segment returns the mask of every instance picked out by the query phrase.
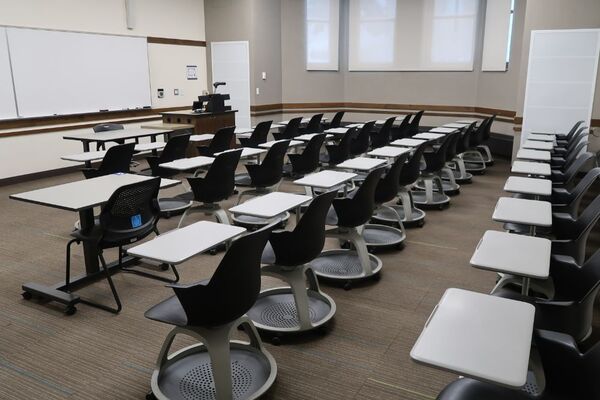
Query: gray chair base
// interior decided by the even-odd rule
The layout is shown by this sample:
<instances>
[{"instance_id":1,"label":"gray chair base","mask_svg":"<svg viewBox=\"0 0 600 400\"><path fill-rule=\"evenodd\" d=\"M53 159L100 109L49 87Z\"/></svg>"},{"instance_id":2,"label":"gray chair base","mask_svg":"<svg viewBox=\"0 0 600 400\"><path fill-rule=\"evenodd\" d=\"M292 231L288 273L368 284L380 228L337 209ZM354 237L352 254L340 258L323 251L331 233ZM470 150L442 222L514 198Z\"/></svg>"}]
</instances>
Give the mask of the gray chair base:
<instances>
[{"instance_id":1,"label":"gray chair base","mask_svg":"<svg viewBox=\"0 0 600 400\"><path fill-rule=\"evenodd\" d=\"M453 172L455 182L461 184L472 183L472 179L473 175L469 172L467 172L465 164L461 157L455 157L452 162L451 168L452 174ZM442 179L449 179L446 177L442 177Z\"/></svg>"},{"instance_id":2,"label":"gray chair base","mask_svg":"<svg viewBox=\"0 0 600 400\"><path fill-rule=\"evenodd\" d=\"M423 191L413 191L412 194L414 204L421 207L429 207L442 209L450 203L450 198L444 192L442 179L437 175L427 175L422 177L425 190ZM434 191L434 183L436 187Z\"/></svg>"},{"instance_id":3,"label":"gray chair base","mask_svg":"<svg viewBox=\"0 0 600 400\"><path fill-rule=\"evenodd\" d=\"M332 319L336 311L336 305L332 298L320 291L317 279L311 268L306 265L299 267L288 268L275 265L267 265L261 269L262 275L272 276L285 281L291 286L274 288L261 291L257 301L247 314L257 328L272 333L289 334L310 331L322 327Z\"/></svg>"},{"instance_id":4,"label":"gray chair base","mask_svg":"<svg viewBox=\"0 0 600 400\"><path fill-rule=\"evenodd\" d=\"M490 166L494 164L494 159L488 146L486 145L480 145L476 148L482 153L484 161L485 161L486 165Z\"/></svg>"},{"instance_id":5,"label":"gray chair base","mask_svg":"<svg viewBox=\"0 0 600 400\"><path fill-rule=\"evenodd\" d=\"M486 164L484 159L481 153L477 150L468 150L461 155L465 165L465 170L472 173L479 174L483 174L486 168Z\"/></svg>"},{"instance_id":6,"label":"gray chair base","mask_svg":"<svg viewBox=\"0 0 600 400\"><path fill-rule=\"evenodd\" d=\"M403 248L403 243L406 238L406 234L402 220L394 208L386 205L381 205L375 210L387 209L389 214L395 215L395 219L394 222L397 227L378 224L365 224L360 232L369 250L381 250L394 248L400 250Z\"/></svg>"},{"instance_id":7,"label":"gray chair base","mask_svg":"<svg viewBox=\"0 0 600 400\"><path fill-rule=\"evenodd\" d=\"M338 249L324 251L319 256L309 263L309 265L318 277L334 281L342 281L346 283L346 290L351 287L351 281L359 281L369 279L378 279L378 275L382 267L382 261L377 257L369 253L365 242L357 228L346 229L340 228L333 228L326 232L326 236L337 238L341 243L350 242L355 250Z\"/></svg>"},{"instance_id":8,"label":"gray chair base","mask_svg":"<svg viewBox=\"0 0 600 400\"><path fill-rule=\"evenodd\" d=\"M442 179L442 188L444 193L450 196L456 195L460 193L460 185L456 182L453 171L448 167L442 169L440 174ZM426 189L423 179L419 179L415 185L415 188L421 191L425 191ZM434 187L432 190L439 191L439 187Z\"/></svg>"},{"instance_id":9,"label":"gray chair base","mask_svg":"<svg viewBox=\"0 0 600 400\"><path fill-rule=\"evenodd\" d=\"M164 198L158 199L159 206L160 210L160 216L163 218L168 218L179 215L183 214L187 209L191 207L192 201L176 197L171 198Z\"/></svg>"},{"instance_id":10,"label":"gray chair base","mask_svg":"<svg viewBox=\"0 0 600 400\"><path fill-rule=\"evenodd\" d=\"M161 400L185 400L193 398L203 399L208 398L219 400L246 399L257 399L269 389L275 380L277 372L277 366L273 357L263 346L261 339L251 321L246 315L229 324L212 328L192 327L176 327L168 334L160 352L151 380L152 393L146 397ZM177 334L183 334L199 340L201 343L184 348L170 355L168 353ZM240 325L250 339L249 343L230 340L231 335Z\"/></svg>"},{"instance_id":11,"label":"gray chair base","mask_svg":"<svg viewBox=\"0 0 600 400\"><path fill-rule=\"evenodd\" d=\"M221 223L230 225L230 221L226 211L217 204L201 204L195 205L191 204L193 205L186 209L181 217L177 227L179 228L182 227L184 220L189 216L195 213L202 213L207 216L214 216L220 224Z\"/></svg>"},{"instance_id":12,"label":"gray chair base","mask_svg":"<svg viewBox=\"0 0 600 400\"><path fill-rule=\"evenodd\" d=\"M372 221L389 225L397 225L397 218L399 217L405 227L423 226L425 222L425 217L426 213L422 210L414 206L411 192L405 188L401 188L398 194L399 198L399 201L397 205L391 205L376 209L372 217Z\"/></svg>"}]
</instances>

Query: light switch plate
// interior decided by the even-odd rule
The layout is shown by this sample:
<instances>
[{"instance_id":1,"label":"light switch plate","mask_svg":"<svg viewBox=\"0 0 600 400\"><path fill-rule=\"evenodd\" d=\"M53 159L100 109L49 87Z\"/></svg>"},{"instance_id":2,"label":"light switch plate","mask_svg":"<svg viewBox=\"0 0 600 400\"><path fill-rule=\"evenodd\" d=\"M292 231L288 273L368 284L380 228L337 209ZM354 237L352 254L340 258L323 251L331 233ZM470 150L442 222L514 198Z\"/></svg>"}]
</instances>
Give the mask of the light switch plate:
<instances>
[{"instance_id":1,"label":"light switch plate","mask_svg":"<svg viewBox=\"0 0 600 400\"><path fill-rule=\"evenodd\" d=\"M179 95L179 89L174 89L174 95L177 96Z\"/></svg>"},{"instance_id":2,"label":"light switch plate","mask_svg":"<svg viewBox=\"0 0 600 400\"><path fill-rule=\"evenodd\" d=\"M260 90L257 86L256 91L256 95L260 95Z\"/></svg>"},{"instance_id":3,"label":"light switch plate","mask_svg":"<svg viewBox=\"0 0 600 400\"><path fill-rule=\"evenodd\" d=\"M266 72L262 72L262 80L266 80L267 79L267 75Z\"/></svg>"}]
</instances>

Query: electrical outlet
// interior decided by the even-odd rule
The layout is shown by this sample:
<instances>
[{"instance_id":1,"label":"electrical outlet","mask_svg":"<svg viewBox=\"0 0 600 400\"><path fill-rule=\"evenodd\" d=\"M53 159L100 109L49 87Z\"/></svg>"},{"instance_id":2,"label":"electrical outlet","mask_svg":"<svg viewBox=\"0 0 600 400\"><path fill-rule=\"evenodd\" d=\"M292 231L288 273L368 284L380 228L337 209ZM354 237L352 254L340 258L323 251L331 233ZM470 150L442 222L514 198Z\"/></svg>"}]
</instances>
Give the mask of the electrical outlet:
<instances>
[{"instance_id":1,"label":"electrical outlet","mask_svg":"<svg viewBox=\"0 0 600 400\"><path fill-rule=\"evenodd\" d=\"M175 96L179 96L180 92L179 89L174 89L174 94Z\"/></svg>"},{"instance_id":2,"label":"electrical outlet","mask_svg":"<svg viewBox=\"0 0 600 400\"><path fill-rule=\"evenodd\" d=\"M164 89L159 89L158 88L157 93L158 98L164 98Z\"/></svg>"},{"instance_id":3,"label":"electrical outlet","mask_svg":"<svg viewBox=\"0 0 600 400\"><path fill-rule=\"evenodd\" d=\"M256 95L260 95L260 90L257 86L256 91Z\"/></svg>"}]
</instances>

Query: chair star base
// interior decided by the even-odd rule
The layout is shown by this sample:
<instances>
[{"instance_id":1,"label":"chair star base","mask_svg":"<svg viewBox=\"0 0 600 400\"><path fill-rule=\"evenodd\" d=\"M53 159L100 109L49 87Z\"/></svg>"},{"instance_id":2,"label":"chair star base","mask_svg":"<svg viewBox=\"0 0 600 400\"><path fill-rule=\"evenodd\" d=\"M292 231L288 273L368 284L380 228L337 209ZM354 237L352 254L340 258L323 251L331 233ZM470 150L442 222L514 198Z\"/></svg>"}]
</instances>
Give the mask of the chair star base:
<instances>
[{"instance_id":1,"label":"chair star base","mask_svg":"<svg viewBox=\"0 0 600 400\"><path fill-rule=\"evenodd\" d=\"M406 235L404 231L394 227L380 224L365 224L362 231L362 236L369 250L403 249L403 243L406 239Z\"/></svg>"},{"instance_id":2,"label":"chair star base","mask_svg":"<svg viewBox=\"0 0 600 400\"><path fill-rule=\"evenodd\" d=\"M366 271L362 267L359 255L355 250L335 249L337 250L329 250L322 253L314 260L310 264L318 277L326 280L347 282L352 281L358 281L370 279L375 279L382 267L382 262L379 258L372 254L367 254L370 265Z\"/></svg>"},{"instance_id":3,"label":"chair star base","mask_svg":"<svg viewBox=\"0 0 600 400\"><path fill-rule=\"evenodd\" d=\"M188 328L176 327L169 334L164 343L151 379L152 394L146 397L161 400L185 400L193 398L209 398L219 400L246 399L257 399L269 389L275 380L277 372L276 362L269 352L265 350L256 330L249 319L245 316L229 324L213 328ZM202 342L182 349L169 355L168 352L177 334L183 334L197 339ZM230 335L238 326L242 327L250 339L250 343L229 340Z\"/></svg>"}]
</instances>

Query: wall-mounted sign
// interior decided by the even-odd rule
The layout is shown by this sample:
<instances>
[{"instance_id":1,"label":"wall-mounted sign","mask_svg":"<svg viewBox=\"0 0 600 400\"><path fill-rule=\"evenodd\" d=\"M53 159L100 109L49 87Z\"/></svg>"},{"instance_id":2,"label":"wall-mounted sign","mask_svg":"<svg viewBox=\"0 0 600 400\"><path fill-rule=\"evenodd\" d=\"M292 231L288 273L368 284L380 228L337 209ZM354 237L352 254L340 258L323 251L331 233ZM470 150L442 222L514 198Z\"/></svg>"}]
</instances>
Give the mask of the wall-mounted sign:
<instances>
[{"instance_id":1,"label":"wall-mounted sign","mask_svg":"<svg viewBox=\"0 0 600 400\"><path fill-rule=\"evenodd\" d=\"M187 74L186 72L187 80L196 80L198 79L197 74L197 65L187 65L186 68Z\"/></svg>"}]
</instances>

